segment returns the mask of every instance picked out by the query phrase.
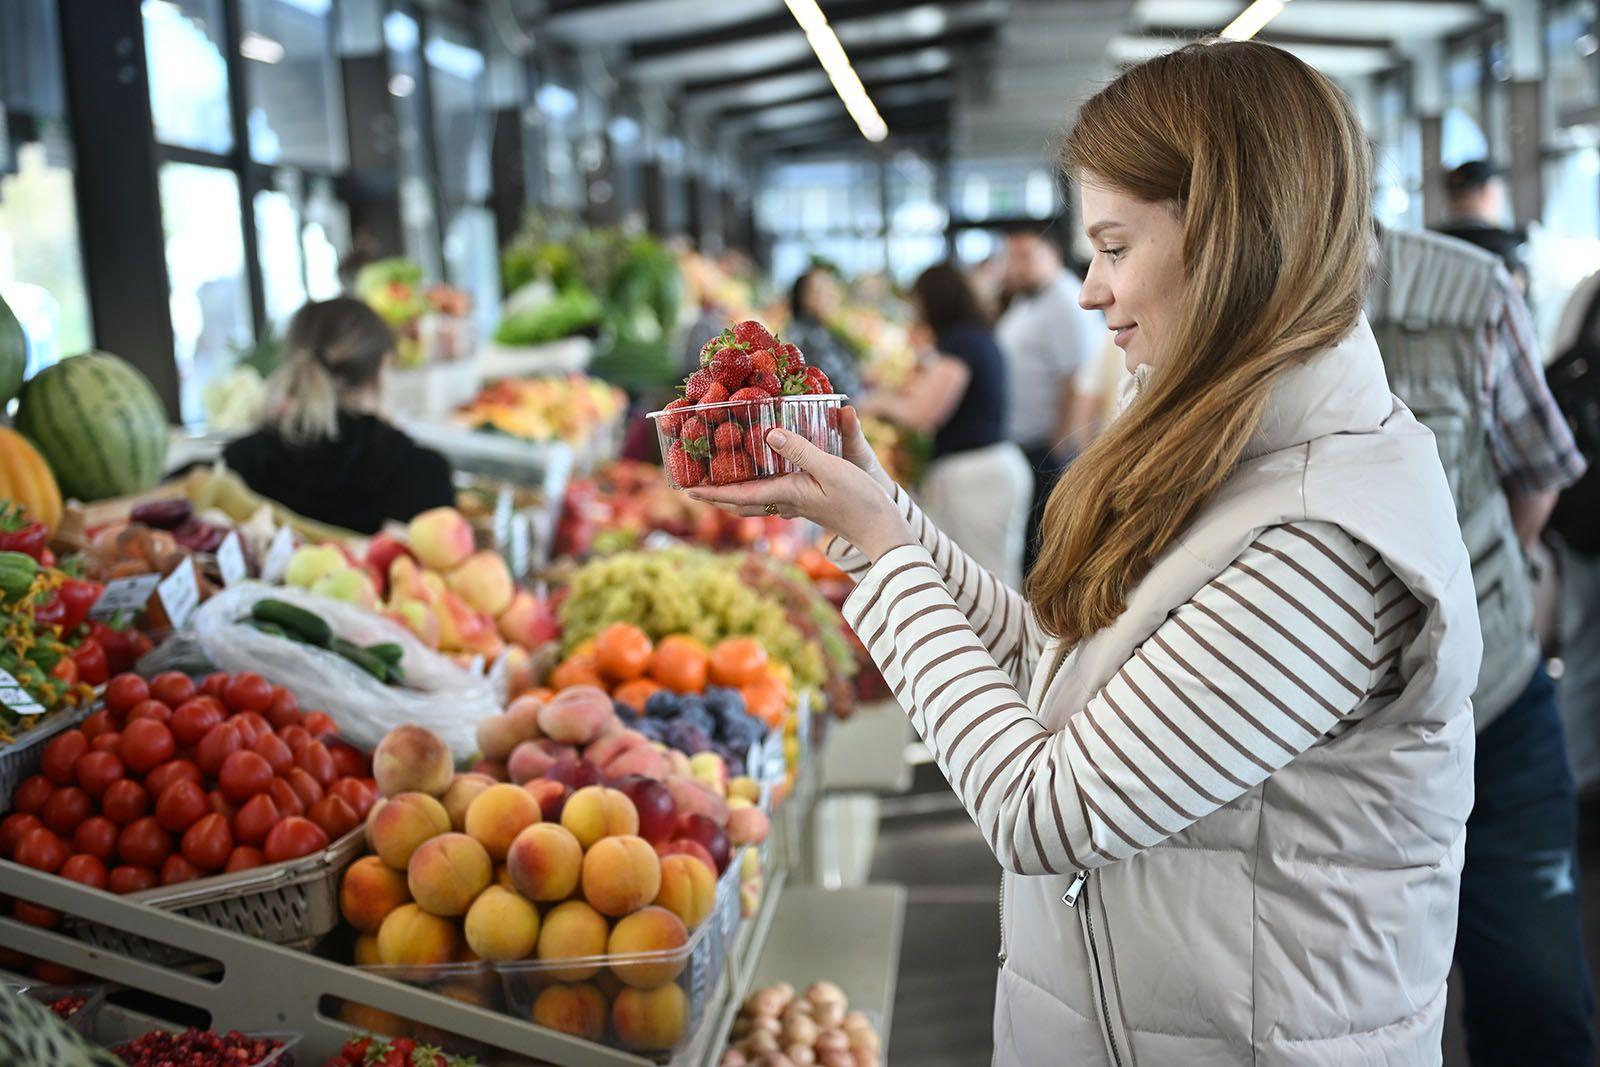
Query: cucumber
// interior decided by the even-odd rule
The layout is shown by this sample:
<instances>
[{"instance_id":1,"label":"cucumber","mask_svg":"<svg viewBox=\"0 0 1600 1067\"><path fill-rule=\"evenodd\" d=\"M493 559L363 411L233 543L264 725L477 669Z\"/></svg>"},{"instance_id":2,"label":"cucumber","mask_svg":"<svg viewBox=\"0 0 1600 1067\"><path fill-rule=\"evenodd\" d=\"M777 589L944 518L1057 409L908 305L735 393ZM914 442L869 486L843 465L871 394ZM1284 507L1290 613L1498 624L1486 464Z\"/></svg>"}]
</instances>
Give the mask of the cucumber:
<instances>
[{"instance_id":1,"label":"cucumber","mask_svg":"<svg viewBox=\"0 0 1600 1067\"><path fill-rule=\"evenodd\" d=\"M292 639L283 627L273 622L269 622L252 618L246 620L247 624L260 632L276 637L286 639Z\"/></svg>"},{"instance_id":2,"label":"cucumber","mask_svg":"<svg viewBox=\"0 0 1600 1067\"><path fill-rule=\"evenodd\" d=\"M404 649L400 644L392 642L385 642L367 646L367 651L379 657L391 667L397 666L403 658Z\"/></svg>"},{"instance_id":3,"label":"cucumber","mask_svg":"<svg viewBox=\"0 0 1600 1067\"><path fill-rule=\"evenodd\" d=\"M368 649L340 638L333 638L328 647L335 652L366 671L381 682L388 683L390 671L389 666L385 660Z\"/></svg>"},{"instance_id":4,"label":"cucumber","mask_svg":"<svg viewBox=\"0 0 1600 1067\"><path fill-rule=\"evenodd\" d=\"M330 625L318 615L292 604L277 599L267 598L256 602L251 609L252 616L256 621L272 623L282 627L289 635L301 641L321 647L329 647L333 635Z\"/></svg>"}]
</instances>

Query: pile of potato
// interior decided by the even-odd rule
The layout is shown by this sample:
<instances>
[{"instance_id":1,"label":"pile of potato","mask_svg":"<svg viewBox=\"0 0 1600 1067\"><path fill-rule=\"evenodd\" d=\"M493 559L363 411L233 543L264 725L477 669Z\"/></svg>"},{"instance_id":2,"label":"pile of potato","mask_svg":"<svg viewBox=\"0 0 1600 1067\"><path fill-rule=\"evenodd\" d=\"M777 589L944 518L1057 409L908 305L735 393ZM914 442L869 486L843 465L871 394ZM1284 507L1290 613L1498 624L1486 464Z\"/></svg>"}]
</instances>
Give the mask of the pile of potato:
<instances>
[{"instance_id":1,"label":"pile of potato","mask_svg":"<svg viewBox=\"0 0 1600 1067\"><path fill-rule=\"evenodd\" d=\"M721 1060L721 1067L881 1067L880 1037L864 1013L850 1011L845 993L832 982L818 981L797 997L794 987L786 983L760 989L749 996L732 1028L732 1045Z\"/></svg>"}]
</instances>

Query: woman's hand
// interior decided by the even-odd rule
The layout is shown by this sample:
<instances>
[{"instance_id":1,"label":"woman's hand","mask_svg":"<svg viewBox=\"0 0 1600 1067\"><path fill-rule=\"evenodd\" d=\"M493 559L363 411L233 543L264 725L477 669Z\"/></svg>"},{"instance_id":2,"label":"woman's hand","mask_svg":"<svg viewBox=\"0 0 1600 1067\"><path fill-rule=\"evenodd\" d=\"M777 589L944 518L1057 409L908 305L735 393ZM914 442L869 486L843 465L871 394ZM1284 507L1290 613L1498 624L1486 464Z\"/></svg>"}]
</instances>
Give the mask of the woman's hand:
<instances>
[{"instance_id":1,"label":"woman's hand","mask_svg":"<svg viewBox=\"0 0 1600 1067\"><path fill-rule=\"evenodd\" d=\"M846 458L831 456L793 432L777 429L768 431L766 442L798 472L770 479L717 487L701 486L689 495L712 503L742 517L769 514L769 506L775 505L778 516L807 518L845 540L874 561L893 548L916 543L909 526L888 493L889 480L867 446L851 409L845 408L841 421Z\"/></svg>"},{"instance_id":2,"label":"woman's hand","mask_svg":"<svg viewBox=\"0 0 1600 1067\"><path fill-rule=\"evenodd\" d=\"M840 410L840 427L843 457L869 475L888 493L892 493L895 484L881 464L864 436L856 407L846 406Z\"/></svg>"}]
</instances>

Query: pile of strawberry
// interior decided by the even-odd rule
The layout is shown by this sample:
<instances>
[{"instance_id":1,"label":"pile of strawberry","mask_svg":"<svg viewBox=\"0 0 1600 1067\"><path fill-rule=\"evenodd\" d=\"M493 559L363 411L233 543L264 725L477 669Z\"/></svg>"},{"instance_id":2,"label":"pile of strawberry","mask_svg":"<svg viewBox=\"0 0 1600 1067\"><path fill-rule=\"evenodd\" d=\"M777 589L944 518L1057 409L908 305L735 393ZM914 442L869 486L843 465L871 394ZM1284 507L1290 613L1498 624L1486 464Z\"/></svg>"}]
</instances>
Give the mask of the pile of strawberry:
<instances>
[{"instance_id":1,"label":"pile of strawberry","mask_svg":"<svg viewBox=\"0 0 1600 1067\"><path fill-rule=\"evenodd\" d=\"M783 397L833 394L833 387L822 369L808 365L796 345L779 342L761 323L747 319L709 340L700 352L700 367L686 378L682 397L665 406L659 426L671 444L664 459L673 482L682 489L708 482L719 485L748 480L773 469L774 460L764 441L765 423L757 417L760 411L774 411L776 401Z\"/></svg>"},{"instance_id":2,"label":"pile of strawberry","mask_svg":"<svg viewBox=\"0 0 1600 1067\"><path fill-rule=\"evenodd\" d=\"M469 1057L454 1057L430 1046L420 1045L410 1038L396 1038L388 1041L370 1036L359 1036L352 1039L341 1048L340 1052L325 1063L323 1067L474 1067L478 1061Z\"/></svg>"}]
</instances>

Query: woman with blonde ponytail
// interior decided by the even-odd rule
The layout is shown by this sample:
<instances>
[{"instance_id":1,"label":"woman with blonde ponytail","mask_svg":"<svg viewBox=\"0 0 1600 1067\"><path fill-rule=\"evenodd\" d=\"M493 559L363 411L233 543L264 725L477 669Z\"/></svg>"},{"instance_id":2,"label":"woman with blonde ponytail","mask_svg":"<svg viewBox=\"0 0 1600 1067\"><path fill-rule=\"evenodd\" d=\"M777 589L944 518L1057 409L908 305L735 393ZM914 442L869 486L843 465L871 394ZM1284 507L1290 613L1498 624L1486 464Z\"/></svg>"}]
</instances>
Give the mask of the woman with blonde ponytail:
<instances>
[{"instance_id":1,"label":"woman with blonde ponytail","mask_svg":"<svg viewBox=\"0 0 1600 1067\"><path fill-rule=\"evenodd\" d=\"M1473 770L1472 694L1481 650L1469 564L1432 437L1391 394L1363 307L1371 257L1370 155L1350 103L1330 81L1287 53L1256 42L1191 45L1128 70L1083 106L1062 153L1095 255L1080 301L1103 312L1134 377L1122 412L1057 485L1043 521L1041 555L1022 596L973 563L881 471L847 411L843 459L775 429L767 439L800 473L696 493L740 514L804 515L835 532L830 554L858 583L844 610L1003 866L995 1062L1021 1066L1437 1064Z\"/></svg>"},{"instance_id":2,"label":"woman with blonde ponytail","mask_svg":"<svg viewBox=\"0 0 1600 1067\"><path fill-rule=\"evenodd\" d=\"M231 443L224 451L225 462L257 492L306 517L361 533L375 533L386 520L405 521L422 510L454 503L449 464L436 453L420 447L378 415L382 374L395 346L391 330L369 306L352 298L308 303L293 316L285 335L282 362L269 381L266 421L255 433Z\"/></svg>"}]
</instances>

